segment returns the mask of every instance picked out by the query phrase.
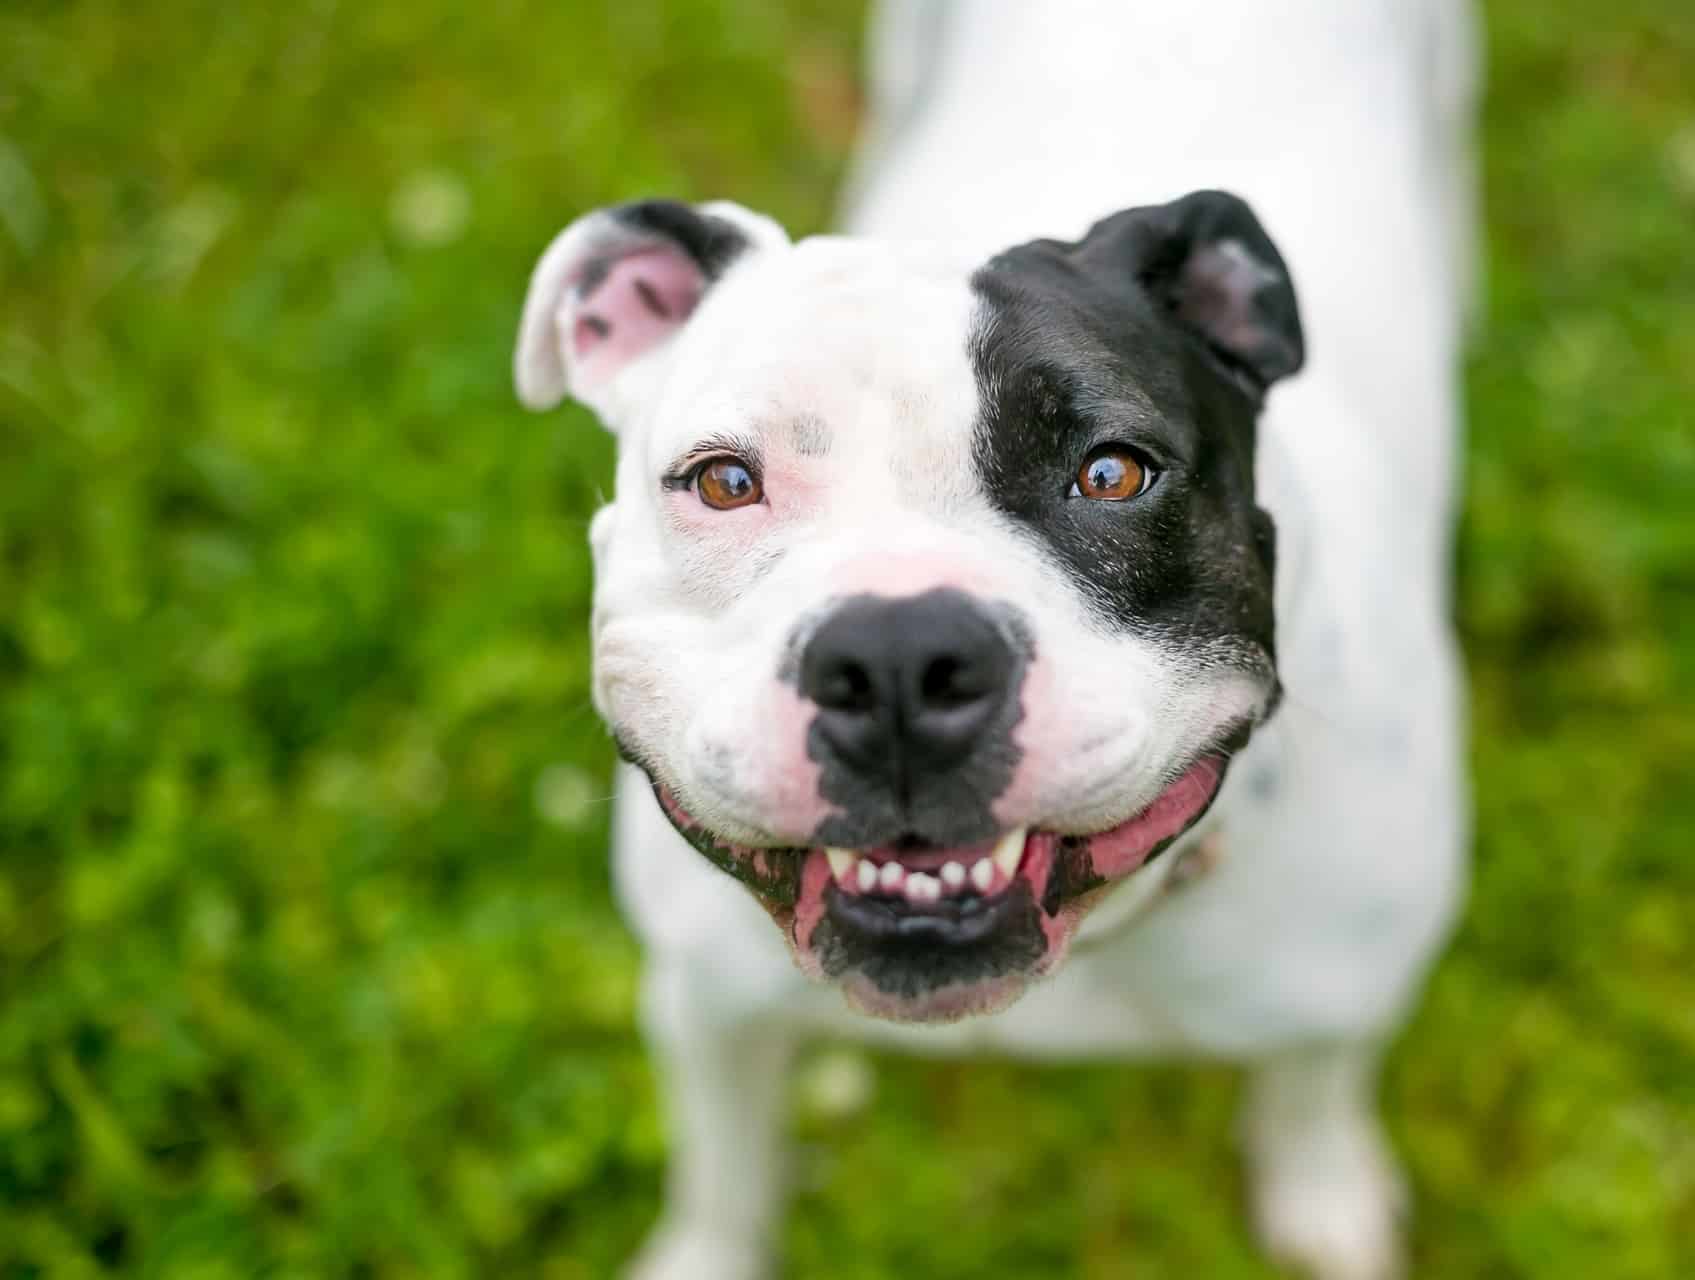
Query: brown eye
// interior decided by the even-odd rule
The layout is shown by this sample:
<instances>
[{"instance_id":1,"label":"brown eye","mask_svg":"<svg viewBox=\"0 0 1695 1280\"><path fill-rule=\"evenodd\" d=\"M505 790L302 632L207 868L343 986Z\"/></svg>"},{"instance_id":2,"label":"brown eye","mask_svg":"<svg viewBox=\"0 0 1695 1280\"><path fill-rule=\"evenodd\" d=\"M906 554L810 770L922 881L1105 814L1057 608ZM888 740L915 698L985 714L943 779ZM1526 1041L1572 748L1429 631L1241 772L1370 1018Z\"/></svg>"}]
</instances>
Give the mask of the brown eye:
<instances>
[{"instance_id":1,"label":"brown eye","mask_svg":"<svg viewBox=\"0 0 1695 1280\"><path fill-rule=\"evenodd\" d=\"M1110 501L1121 501L1136 497L1145 492L1151 483L1153 472L1144 466L1135 454L1125 446L1110 445L1099 448L1089 455L1077 474L1073 492L1075 496Z\"/></svg>"},{"instance_id":2,"label":"brown eye","mask_svg":"<svg viewBox=\"0 0 1695 1280\"><path fill-rule=\"evenodd\" d=\"M762 486L749 468L743 463L733 458L720 458L706 462L696 474L695 487L702 501L709 507L725 510L752 505L759 502L763 495Z\"/></svg>"}]
</instances>

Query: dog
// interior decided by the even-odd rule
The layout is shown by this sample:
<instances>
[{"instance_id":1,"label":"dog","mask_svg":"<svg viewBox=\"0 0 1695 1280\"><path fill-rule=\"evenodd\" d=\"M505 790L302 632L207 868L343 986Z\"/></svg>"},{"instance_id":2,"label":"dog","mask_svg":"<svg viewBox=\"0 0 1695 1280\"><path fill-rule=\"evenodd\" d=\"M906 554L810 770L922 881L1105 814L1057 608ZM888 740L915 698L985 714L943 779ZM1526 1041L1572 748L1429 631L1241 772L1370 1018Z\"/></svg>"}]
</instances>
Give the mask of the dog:
<instances>
[{"instance_id":1,"label":"dog","mask_svg":"<svg viewBox=\"0 0 1695 1280\"><path fill-rule=\"evenodd\" d=\"M586 213L557 236L533 271L514 358L519 398L538 411L575 397L618 435L616 497L593 517L595 699L623 757L615 834L617 891L646 948L645 1023L665 1089L674 1148L665 1216L632 1271L644 1280L740 1280L765 1274L779 1201L780 1084L795 1043L821 1034L940 1054L988 1052L1049 1059L1183 1054L1244 1063L1249 1073L1242 1130L1255 1223L1269 1253L1328 1280L1396 1274L1403 1184L1374 1112L1374 1068L1448 930L1463 893L1467 823L1460 682L1448 611L1461 345L1471 260L1471 15L1455 0L1262 5L1250 0L1050 0L1040 5L892 2L873 27L871 117L842 236L801 239L740 205L647 200Z\"/></svg>"}]
</instances>

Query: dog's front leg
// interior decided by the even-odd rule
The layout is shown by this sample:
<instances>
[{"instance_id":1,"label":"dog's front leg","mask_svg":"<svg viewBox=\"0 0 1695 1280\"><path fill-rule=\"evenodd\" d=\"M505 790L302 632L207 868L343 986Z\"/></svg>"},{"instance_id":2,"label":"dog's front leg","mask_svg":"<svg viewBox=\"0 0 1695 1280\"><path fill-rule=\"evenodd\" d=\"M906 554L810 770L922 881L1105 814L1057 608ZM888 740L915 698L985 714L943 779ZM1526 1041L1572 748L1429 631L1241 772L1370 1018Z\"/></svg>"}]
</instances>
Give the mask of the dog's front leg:
<instances>
[{"instance_id":1,"label":"dog's front leg","mask_svg":"<svg viewBox=\"0 0 1695 1280\"><path fill-rule=\"evenodd\" d=\"M653 1052L668 1115L670 1151L665 1204L660 1222L628 1272L629 1280L754 1280L768 1274L771 1238L780 1206L780 1150L786 1071L793 1045L793 1035L763 1019L727 1015L707 998L699 1001L674 988L689 986L686 976L650 975L649 1045Z\"/></svg>"},{"instance_id":2,"label":"dog's front leg","mask_svg":"<svg viewBox=\"0 0 1695 1280\"><path fill-rule=\"evenodd\" d=\"M1402 1274L1398 1224L1406 1206L1403 1180L1377 1120L1374 1097L1377 1051L1370 1043L1341 1043L1281 1054L1256 1065L1251 1076L1243 1121L1243 1135L1257 1227L1267 1252L1321 1280L1388 1280Z\"/></svg>"}]
</instances>

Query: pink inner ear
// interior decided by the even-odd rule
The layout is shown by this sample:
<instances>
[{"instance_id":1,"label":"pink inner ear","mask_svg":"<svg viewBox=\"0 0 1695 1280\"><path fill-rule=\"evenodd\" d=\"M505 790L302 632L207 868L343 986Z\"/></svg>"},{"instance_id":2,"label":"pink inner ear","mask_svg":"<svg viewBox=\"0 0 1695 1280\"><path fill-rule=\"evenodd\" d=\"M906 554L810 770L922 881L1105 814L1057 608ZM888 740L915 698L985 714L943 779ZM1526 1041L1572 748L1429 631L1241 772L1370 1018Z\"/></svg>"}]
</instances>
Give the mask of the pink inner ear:
<instances>
[{"instance_id":1,"label":"pink inner ear","mask_svg":"<svg viewBox=\"0 0 1695 1280\"><path fill-rule=\"evenodd\" d=\"M679 328L697 305L706 284L703 274L685 254L670 247L657 247L633 253L611 262L590 263L583 273L586 289L580 283L571 338L576 380L590 386L608 378Z\"/></svg>"}]
</instances>

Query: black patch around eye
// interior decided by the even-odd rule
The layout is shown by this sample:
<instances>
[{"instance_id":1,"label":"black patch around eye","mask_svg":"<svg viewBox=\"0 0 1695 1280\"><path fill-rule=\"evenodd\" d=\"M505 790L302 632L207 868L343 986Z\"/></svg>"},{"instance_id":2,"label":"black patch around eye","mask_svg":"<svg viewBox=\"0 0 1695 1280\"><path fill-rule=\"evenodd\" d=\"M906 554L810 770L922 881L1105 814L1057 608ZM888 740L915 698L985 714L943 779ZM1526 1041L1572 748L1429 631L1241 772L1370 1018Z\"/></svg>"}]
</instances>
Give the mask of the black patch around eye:
<instances>
[{"instance_id":1,"label":"black patch around eye","mask_svg":"<svg viewBox=\"0 0 1695 1280\"><path fill-rule=\"evenodd\" d=\"M974 457L990 502L1015 520L1069 576L1088 607L1111 626L1217 652L1239 652L1245 662L1258 667L1272 654L1271 566L1253 488L1254 401L1221 376L1197 344L1173 331L1170 319L1132 284L1118 285L1077 269L1060 245L1040 241L1002 254L976 273L971 282L981 309L968 345L980 396ZM1131 406L1160 480L1132 501L1074 500L1078 470L1091 451L1118 437L1115 406Z\"/></svg>"}]
</instances>

